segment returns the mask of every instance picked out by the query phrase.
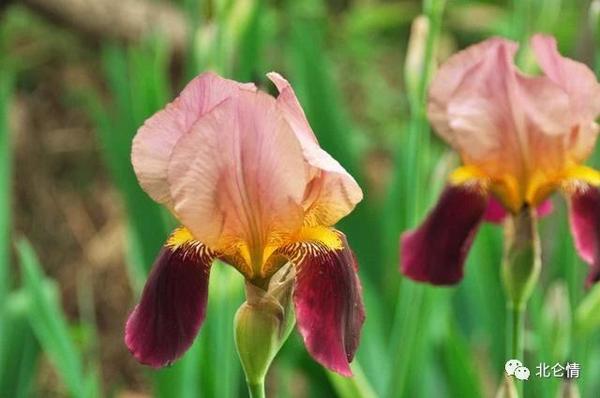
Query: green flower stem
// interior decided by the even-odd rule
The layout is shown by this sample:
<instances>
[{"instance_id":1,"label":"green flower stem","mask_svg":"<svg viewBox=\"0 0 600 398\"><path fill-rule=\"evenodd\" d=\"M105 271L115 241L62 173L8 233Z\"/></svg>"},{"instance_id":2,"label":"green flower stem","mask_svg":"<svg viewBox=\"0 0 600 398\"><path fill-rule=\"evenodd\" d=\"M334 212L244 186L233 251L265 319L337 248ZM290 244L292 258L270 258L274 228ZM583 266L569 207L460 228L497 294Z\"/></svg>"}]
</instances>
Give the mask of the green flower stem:
<instances>
[{"instance_id":1,"label":"green flower stem","mask_svg":"<svg viewBox=\"0 0 600 398\"><path fill-rule=\"evenodd\" d=\"M265 395L264 380L263 380L259 382L253 382L247 381L247 384L250 398L265 398Z\"/></svg>"},{"instance_id":2,"label":"green flower stem","mask_svg":"<svg viewBox=\"0 0 600 398\"><path fill-rule=\"evenodd\" d=\"M507 359L524 360L524 320L526 304L539 278L541 263L541 249L537 229L537 221L535 209L526 206L520 212L509 217L505 224L505 245L502 262L502 277L507 300L508 315L507 346ZM523 382L516 382L518 396L522 396Z\"/></svg>"},{"instance_id":3,"label":"green flower stem","mask_svg":"<svg viewBox=\"0 0 600 398\"><path fill-rule=\"evenodd\" d=\"M522 359L524 352L524 326L525 306L514 306L509 303L508 307L510 323L509 324L507 353L510 353L512 358Z\"/></svg>"},{"instance_id":4,"label":"green flower stem","mask_svg":"<svg viewBox=\"0 0 600 398\"><path fill-rule=\"evenodd\" d=\"M509 318L507 335L509 336L508 341L507 354L511 353L507 359L518 359L523 361L524 355L524 327L525 305L513 305L509 302L508 309L508 320ZM516 381L515 386L518 397L523 397L523 381Z\"/></svg>"}]
</instances>

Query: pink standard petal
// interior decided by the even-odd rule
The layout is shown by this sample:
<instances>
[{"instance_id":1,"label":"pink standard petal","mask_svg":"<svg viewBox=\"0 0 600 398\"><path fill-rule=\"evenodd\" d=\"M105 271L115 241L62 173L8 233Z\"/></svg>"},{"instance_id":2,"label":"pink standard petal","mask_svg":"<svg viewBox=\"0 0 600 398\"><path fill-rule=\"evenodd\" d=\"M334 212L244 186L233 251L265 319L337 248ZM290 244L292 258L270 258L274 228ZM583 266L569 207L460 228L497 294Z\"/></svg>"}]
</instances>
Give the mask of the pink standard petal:
<instances>
[{"instance_id":1,"label":"pink standard petal","mask_svg":"<svg viewBox=\"0 0 600 398\"><path fill-rule=\"evenodd\" d=\"M257 90L253 84L243 84L230 80L222 78L215 74L209 72L196 77L184 88L179 97L148 119L138 131L133 141L132 152L132 163L141 186L153 199L172 208L172 201L167 181L167 175L168 163L172 152L178 140L189 131L194 123L202 116L208 112L225 99L237 93L240 89L252 91Z\"/></svg>"},{"instance_id":2,"label":"pink standard petal","mask_svg":"<svg viewBox=\"0 0 600 398\"><path fill-rule=\"evenodd\" d=\"M352 372L349 365L354 356L359 343L360 333L365 317L361 286L357 274L356 259L344 235L339 233L344 246L340 249L333 250L319 243L303 243L295 245L295 250L304 251L303 256L297 264L297 276L294 294L294 301L298 328L304 340L305 346L313 358L326 367L344 376L351 376Z\"/></svg>"},{"instance_id":3,"label":"pink standard petal","mask_svg":"<svg viewBox=\"0 0 600 398\"><path fill-rule=\"evenodd\" d=\"M517 49L516 43L501 39L491 39L456 54L445 63L432 81L428 109L429 117L437 132L459 152L464 163L478 167L491 178L503 179L506 175L527 176L530 170L537 170L546 175L559 174L574 159L580 161L590 148L587 128L595 124L590 118L583 122L577 112L573 111L573 96L549 76L529 76L522 73L515 67L513 58Z\"/></svg>"},{"instance_id":4,"label":"pink standard petal","mask_svg":"<svg viewBox=\"0 0 600 398\"><path fill-rule=\"evenodd\" d=\"M448 285L458 283L463 278L463 265L477 230L484 216L488 201L487 194L476 185L446 187L434 209L430 212L423 224L415 230L404 233L401 239L401 269L402 273L413 280L430 283L436 285Z\"/></svg>"},{"instance_id":5,"label":"pink standard petal","mask_svg":"<svg viewBox=\"0 0 600 398\"><path fill-rule=\"evenodd\" d=\"M205 317L208 289L209 271L213 257L202 245L193 247L174 249L166 247L161 250L144 288L140 302L128 318L125 329L125 343L135 358L142 363L156 368L168 365L181 356L192 344Z\"/></svg>"},{"instance_id":6,"label":"pink standard petal","mask_svg":"<svg viewBox=\"0 0 600 398\"><path fill-rule=\"evenodd\" d=\"M301 147L272 97L261 92L240 92L236 97L232 97L222 103L198 121L187 135L181 138L172 154L168 177L176 215L185 226L190 229L195 238L215 249L230 248L241 242L247 244L252 256L262 256L263 250L270 241L283 238L287 235L295 233L302 225L302 201L308 178L302 155Z\"/></svg>"},{"instance_id":7,"label":"pink standard petal","mask_svg":"<svg viewBox=\"0 0 600 398\"><path fill-rule=\"evenodd\" d=\"M573 129L569 143L570 152L576 161L583 161L589 156L593 149L598 135L598 125L595 120L600 112L600 86L593 72L584 64L561 56L558 51L555 38L538 34L532 37L531 43L537 59L546 76L565 91L569 97L570 105L569 113L576 121L577 127Z\"/></svg>"},{"instance_id":8,"label":"pink standard petal","mask_svg":"<svg viewBox=\"0 0 600 398\"><path fill-rule=\"evenodd\" d=\"M556 40L550 36L535 34L531 40L531 44L537 59L546 76L559 86L566 91L570 98L572 105L572 111L577 113L582 118L592 122L600 112L600 86L593 71L584 64L562 56L558 52Z\"/></svg>"},{"instance_id":9,"label":"pink standard petal","mask_svg":"<svg viewBox=\"0 0 600 398\"><path fill-rule=\"evenodd\" d=\"M460 153L465 163L475 165L480 168L490 177L501 178L507 174L515 176L526 175L528 169L539 169L549 174L560 172L565 165L565 140L574 125L568 111L569 107L568 96L546 77L528 77L519 72L512 61L517 47L512 43L508 42L489 48L486 57L469 69L469 76L456 88L446 104L444 116L447 124L448 140Z\"/></svg>"},{"instance_id":10,"label":"pink standard petal","mask_svg":"<svg viewBox=\"0 0 600 398\"><path fill-rule=\"evenodd\" d=\"M453 144L453 134L447 112L449 103L452 99L455 92L464 81L472 78L471 73L476 68L497 49L502 46L507 47L512 53L516 52L517 45L514 42L499 38L492 38L471 46L451 56L439 69L431 83L429 91L428 116L433 126L436 130L448 143Z\"/></svg>"},{"instance_id":11,"label":"pink standard petal","mask_svg":"<svg viewBox=\"0 0 600 398\"><path fill-rule=\"evenodd\" d=\"M594 187L586 185L577 189L570 197L570 217L571 229L577 250L582 259L590 265L591 269L587 279L587 284L590 285L600 280L600 192Z\"/></svg>"},{"instance_id":12,"label":"pink standard petal","mask_svg":"<svg viewBox=\"0 0 600 398\"><path fill-rule=\"evenodd\" d=\"M309 223L321 225L332 225L351 212L363 197L362 191L352 176L332 157L320 147L293 89L287 80L277 73L273 72L266 75L276 86L280 93L277 99L277 104L282 110L284 116L292 128L301 145L305 160L313 169L313 179L305 196L304 205Z\"/></svg>"}]
</instances>

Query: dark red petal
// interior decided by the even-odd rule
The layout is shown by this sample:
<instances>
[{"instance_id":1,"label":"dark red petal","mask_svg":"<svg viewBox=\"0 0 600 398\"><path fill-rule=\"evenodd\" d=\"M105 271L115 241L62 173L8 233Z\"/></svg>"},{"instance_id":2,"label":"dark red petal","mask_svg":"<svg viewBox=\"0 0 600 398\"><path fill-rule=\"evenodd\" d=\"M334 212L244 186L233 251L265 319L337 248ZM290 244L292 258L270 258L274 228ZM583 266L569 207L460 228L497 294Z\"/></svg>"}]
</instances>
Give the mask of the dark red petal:
<instances>
[{"instance_id":1,"label":"dark red petal","mask_svg":"<svg viewBox=\"0 0 600 398\"><path fill-rule=\"evenodd\" d=\"M496 199L492 196L490 196L488 202L484 218L486 222L487 221L493 223L502 223L507 215L508 214L503 205Z\"/></svg>"},{"instance_id":2,"label":"dark red petal","mask_svg":"<svg viewBox=\"0 0 600 398\"><path fill-rule=\"evenodd\" d=\"M164 247L159 254L144 288L140 302L129 316L125 329L125 343L136 359L142 363L156 368L168 365L181 356L192 344L205 317L210 266L213 257L204 246L197 243L187 244L176 249Z\"/></svg>"},{"instance_id":3,"label":"dark red petal","mask_svg":"<svg viewBox=\"0 0 600 398\"><path fill-rule=\"evenodd\" d=\"M359 343L360 333L365 317L362 295L362 289L357 274L357 266L355 257L344 235L340 233L343 244L342 249L334 250L318 242L295 244L293 250L297 272L294 296L297 324L307 349L314 359L326 367L344 376L351 376L352 372L349 365L353 358Z\"/></svg>"},{"instance_id":4,"label":"dark red petal","mask_svg":"<svg viewBox=\"0 0 600 398\"><path fill-rule=\"evenodd\" d=\"M413 280L431 283L437 285L447 285L457 283L463 277L463 264L476 232L485 214L488 201L487 194L477 185L447 186L434 209L430 213L422 225L417 229L404 233L401 239L401 269L402 273Z\"/></svg>"},{"instance_id":5,"label":"dark red petal","mask_svg":"<svg viewBox=\"0 0 600 398\"><path fill-rule=\"evenodd\" d=\"M587 279L587 284L590 285L600 280L600 192L595 188L591 186L585 186L577 189L572 194L570 198L570 214L571 230L574 237L576 247L579 254L583 260L590 264L591 269Z\"/></svg>"}]
</instances>

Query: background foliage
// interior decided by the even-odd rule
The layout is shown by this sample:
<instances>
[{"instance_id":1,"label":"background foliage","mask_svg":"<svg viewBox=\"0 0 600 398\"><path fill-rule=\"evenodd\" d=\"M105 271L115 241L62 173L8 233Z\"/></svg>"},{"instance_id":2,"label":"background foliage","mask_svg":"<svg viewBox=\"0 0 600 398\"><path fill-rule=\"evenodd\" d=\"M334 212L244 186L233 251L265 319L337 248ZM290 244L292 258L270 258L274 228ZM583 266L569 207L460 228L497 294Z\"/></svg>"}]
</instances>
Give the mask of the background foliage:
<instances>
[{"instance_id":1,"label":"background foliage","mask_svg":"<svg viewBox=\"0 0 600 398\"><path fill-rule=\"evenodd\" d=\"M236 80L254 81L274 93L264 74L274 69L291 80L321 145L354 174L366 193L364 202L340 225L358 256L368 315L351 381L329 373L311 360L295 333L285 345L270 371L267 392L276 397L470 397L493 396L502 378L505 355L505 302L498 277L503 235L499 226L484 225L469 257L464 281L455 288L431 288L403 279L398 272L398 238L402 230L415 226L433 202L457 159L431 132L424 111L427 84L439 61L460 48L496 34L525 43L532 32L544 31L557 37L561 51L600 70L598 23L600 2L551 0L495 1L438 0L412 1L343 0L273 1L249 0L181 0L172 2L185 14L192 31L186 52L177 55L160 33L144 38L137 44L91 39L48 22L17 2L0 11L0 290L0 397L75 396L239 397L246 393L232 338L232 317L243 298L241 276L225 266L215 266L211 275L208 316L197 341L183 359L170 368L154 372L134 363L122 342L123 324L141 289L152 261L175 222L144 194L137 183L129 161L131 139L145 118L168 103L191 77L209 68ZM542 277L528 309L525 364L533 370L538 363L577 361L583 370L575 386L585 398L600 395L600 286L587 291L582 286L587 267L574 254L562 198L555 197L555 213L540 222L544 253ZM532 376L524 386L525 396L549 397L566 388L559 378L542 379ZM519 55L519 62L528 72L537 70L526 48ZM590 163L600 167L599 150Z\"/></svg>"}]
</instances>

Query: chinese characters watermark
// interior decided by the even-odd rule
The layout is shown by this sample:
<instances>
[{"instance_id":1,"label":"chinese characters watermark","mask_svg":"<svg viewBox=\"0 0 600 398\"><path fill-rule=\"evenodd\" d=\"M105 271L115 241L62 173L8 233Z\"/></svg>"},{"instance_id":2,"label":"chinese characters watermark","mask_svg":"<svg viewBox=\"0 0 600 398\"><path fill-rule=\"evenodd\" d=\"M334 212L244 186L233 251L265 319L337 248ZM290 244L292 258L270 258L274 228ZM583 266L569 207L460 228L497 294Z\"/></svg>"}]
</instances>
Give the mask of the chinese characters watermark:
<instances>
[{"instance_id":1,"label":"chinese characters watermark","mask_svg":"<svg viewBox=\"0 0 600 398\"><path fill-rule=\"evenodd\" d=\"M581 365L576 362L567 362L563 364L558 362L552 365L548 364L545 362L540 362L535 368L535 376L541 378L550 378L552 377L557 378L576 379L580 377ZM516 359L510 359L505 364L505 370L508 376L513 376L519 380L528 380L530 375L530 370L522 364L522 362Z\"/></svg>"},{"instance_id":2,"label":"chinese characters watermark","mask_svg":"<svg viewBox=\"0 0 600 398\"><path fill-rule=\"evenodd\" d=\"M562 363L557 363L551 366L544 362L542 362L536 366L535 376L542 378L551 378L549 377L561 378L574 379L579 378L580 374L581 367L579 363L573 362L566 362L563 367Z\"/></svg>"}]
</instances>

